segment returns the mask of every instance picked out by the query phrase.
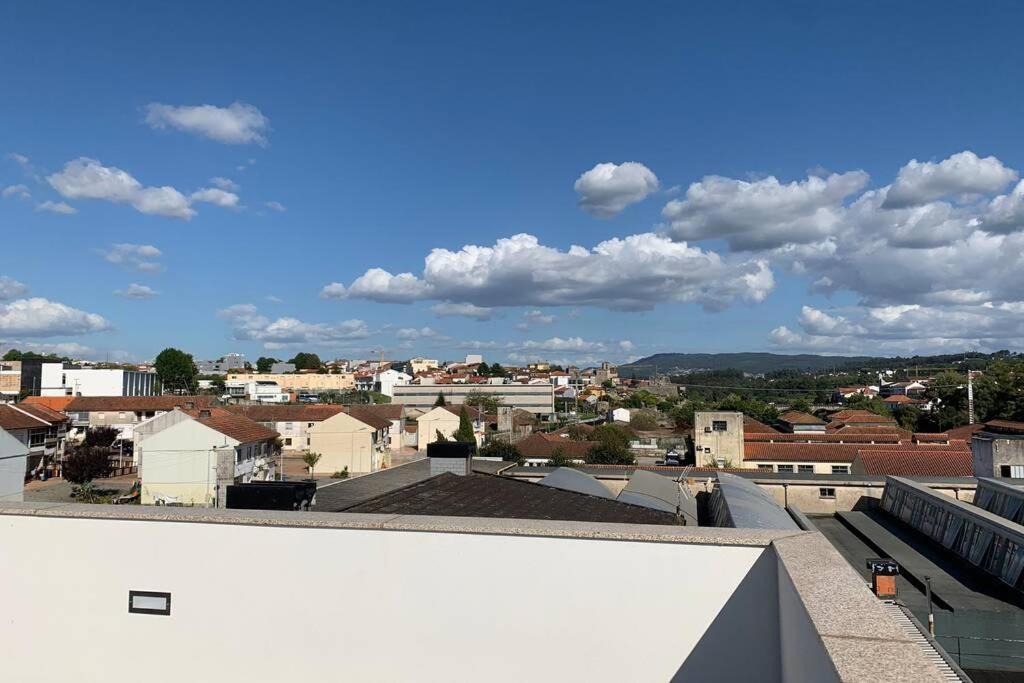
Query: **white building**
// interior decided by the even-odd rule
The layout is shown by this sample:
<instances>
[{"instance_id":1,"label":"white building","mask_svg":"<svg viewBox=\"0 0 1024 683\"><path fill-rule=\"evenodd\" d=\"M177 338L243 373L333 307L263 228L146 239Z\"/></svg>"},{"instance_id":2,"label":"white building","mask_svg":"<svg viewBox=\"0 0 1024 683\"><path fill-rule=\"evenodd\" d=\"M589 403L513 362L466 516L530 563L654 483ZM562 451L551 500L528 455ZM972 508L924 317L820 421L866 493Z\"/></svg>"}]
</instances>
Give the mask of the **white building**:
<instances>
[{"instance_id":1,"label":"white building","mask_svg":"<svg viewBox=\"0 0 1024 683\"><path fill-rule=\"evenodd\" d=\"M156 373L117 369L65 368L63 362L41 364L40 396L149 396L158 394L158 382Z\"/></svg>"},{"instance_id":2,"label":"white building","mask_svg":"<svg viewBox=\"0 0 1024 683\"><path fill-rule=\"evenodd\" d=\"M392 369L388 369L377 373L374 377L374 390L389 397L394 397L394 387L397 385L407 385L413 378L409 374Z\"/></svg>"},{"instance_id":3,"label":"white building","mask_svg":"<svg viewBox=\"0 0 1024 683\"><path fill-rule=\"evenodd\" d=\"M629 409L620 407L610 410L608 414L608 420L615 422L629 422L631 418Z\"/></svg>"},{"instance_id":4,"label":"white building","mask_svg":"<svg viewBox=\"0 0 1024 683\"><path fill-rule=\"evenodd\" d=\"M23 498L24 481L27 469L27 458L29 451L28 447L4 429L0 428L0 502L21 502Z\"/></svg>"},{"instance_id":5,"label":"white building","mask_svg":"<svg viewBox=\"0 0 1024 683\"><path fill-rule=\"evenodd\" d=\"M472 365L479 364L483 362L483 356L480 354L467 354L465 358L465 365Z\"/></svg>"},{"instance_id":6,"label":"white building","mask_svg":"<svg viewBox=\"0 0 1024 683\"><path fill-rule=\"evenodd\" d=\"M230 398L243 398L261 403L289 403L291 394L283 391L276 382L268 380L259 380L255 381L229 381L225 383L225 390Z\"/></svg>"}]
</instances>

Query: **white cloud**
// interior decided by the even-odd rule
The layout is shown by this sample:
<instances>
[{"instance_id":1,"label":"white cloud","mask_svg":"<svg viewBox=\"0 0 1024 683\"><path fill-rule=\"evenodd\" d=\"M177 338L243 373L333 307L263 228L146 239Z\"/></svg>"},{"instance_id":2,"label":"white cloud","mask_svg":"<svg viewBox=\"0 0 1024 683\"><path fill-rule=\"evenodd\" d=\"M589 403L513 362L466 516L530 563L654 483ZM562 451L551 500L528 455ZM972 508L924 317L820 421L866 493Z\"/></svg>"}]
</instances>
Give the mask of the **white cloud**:
<instances>
[{"instance_id":1,"label":"white cloud","mask_svg":"<svg viewBox=\"0 0 1024 683\"><path fill-rule=\"evenodd\" d=\"M239 198L237 194L216 188L204 188L191 194L190 199L192 201L207 202L223 208L237 208L239 204Z\"/></svg>"},{"instance_id":2,"label":"white cloud","mask_svg":"<svg viewBox=\"0 0 1024 683\"><path fill-rule=\"evenodd\" d=\"M147 285L143 285L135 283L131 283L125 290L115 290L114 294L121 297L137 299L148 299L157 296L159 293Z\"/></svg>"},{"instance_id":3,"label":"white cloud","mask_svg":"<svg viewBox=\"0 0 1024 683\"><path fill-rule=\"evenodd\" d=\"M11 198L16 198L26 200L31 199L31 194L27 185L20 184L6 186L0 193L0 194L4 199Z\"/></svg>"},{"instance_id":4,"label":"white cloud","mask_svg":"<svg viewBox=\"0 0 1024 683\"><path fill-rule=\"evenodd\" d=\"M279 202L275 201L269 201L264 204L267 208L277 212L284 212L288 210L284 205Z\"/></svg>"},{"instance_id":5,"label":"white cloud","mask_svg":"<svg viewBox=\"0 0 1024 683\"><path fill-rule=\"evenodd\" d=\"M1024 180L1021 180L1009 194L998 196L992 199L982 219L982 227L988 232L1005 234L1017 231L1024 230Z\"/></svg>"},{"instance_id":6,"label":"white cloud","mask_svg":"<svg viewBox=\"0 0 1024 683\"><path fill-rule=\"evenodd\" d=\"M536 237L524 233L500 240L492 247L468 245L457 252L436 248L427 255L422 277L408 273L392 274L378 267L368 270L348 287L343 296L384 302L405 303L432 298L453 303L466 303L485 308L504 306L566 306L589 305L618 310L646 310L661 302L697 303L709 310L720 310L740 301L759 302L774 288L774 278L765 260L733 260L650 233L603 241L591 249L575 246L566 251L542 245ZM339 295L341 291L332 284L328 288Z\"/></svg>"},{"instance_id":7,"label":"white cloud","mask_svg":"<svg viewBox=\"0 0 1024 683\"><path fill-rule=\"evenodd\" d=\"M239 184L230 179L223 177L214 177L209 180L211 184L223 190L237 193L241 188Z\"/></svg>"},{"instance_id":8,"label":"white cloud","mask_svg":"<svg viewBox=\"0 0 1024 683\"><path fill-rule=\"evenodd\" d=\"M990 193L999 191L1019 176L1015 171L1005 166L994 156L980 158L972 151L963 151L937 163L912 160L900 170L895 181L889 189L882 206L886 208L903 208L920 205L940 198L958 194Z\"/></svg>"},{"instance_id":9,"label":"white cloud","mask_svg":"<svg viewBox=\"0 0 1024 683\"><path fill-rule=\"evenodd\" d=\"M428 326L420 328L402 328L397 330L395 335L398 339L412 341L423 339L432 339L439 340L448 339L435 330Z\"/></svg>"},{"instance_id":10,"label":"white cloud","mask_svg":"<svg viewBox=\"0 0 1024 683\"><path fill-rule=\"evenodd\" d=\"M440 317L464 317L471 318L482 321L491 320L495 313L493 309L465 303L451 303L445 302L433 305L430 309L435 316Z\"/></svg>"},{"instance_id":11,"label":"white cloud","mask_svg":"<svg viewBox=\"0 0 1024 683\"><path fill-rule=\"evenodd\" d=\"M544 313L540 310L534 309L523 313L523 321L515 326L521 330L527 330L534 326L547 325L553 323L556 318L554 315Z\"/></svg>"},{"instance_id":12,"label":"white cloud","mask_svg":"<svg viewBox=\"0 0 1024 683\"><path fill-rule=\"evenodd\" d=\"M163 254L158 248L152 245L125 243L112 244L108 250L99 250L100 255L109 263L144 272L157 272L163 269L158 260Z\"/></svg>"},{"instance_id":13,"label":"white cloud","mask_svg":"<svg viewBox=\"0 0 1024 683\"><path fill-rule=\"evenodd\" d=\"M830 175L826 178L810 176L804 181L782 184L773 175L753 182L709 175L688 187L684 198L669 201L661 212L668 223L668 233L676 240L725 239L733 250L765 249L792 243L808 243L827 237L839 226L845 198L863 189L870 177L863 170Z\"/></svg>"},{"instance_id":14,"label":"white cloud","mask_svg":"<svg viewBox=\"0 0 1024 683\"><path fill-rule=\"evenodd\" d=\"M13 348L23 351L30 351L42 354L54 354L75 359L95 354L95 349L75 342L47 343L29 342L22 340L0 340L0 355Z\"/></svg>"},{"instance_id":15,"label":"white cloud","mask_svg":"<svg viewBox=\"0 0 1024 683\"><path fill-rule=\"evenodd\" d=\"M65 215L72 215L77 213L77 209L63 202L55 202L47 200L37 205L36 210Z\"/></svg>"},{"instance_id":16,"label":"white cloud","mask_svg":"<svg viewBox=\"0 0 1024 683\"><path fill-rule=\"evenodd\" d=\"M575 182L574 189L580 195L579 206L585 211L598 217L607 218L615 216L629 205L639 202L658 189L659 182L655 174L643 164L636 162L626 162L621 164L609 163L600 163L582 174Z\"/></svg>"},{"instance_id":17,"label":"white cloud","mask_svg":"<svg viewBox=\"0 0 1024 683\"><path fill-rule=\"evenodd\" d=\"M605 351L608 347L603 342L589 341L577 336L568 338L554 337L544 340L528 340L515 344L514 348L521 351L568 352L580 353Z\"/></svg>"},{"instance_id":18,"label":"white cloud","mask_svg":"<svg viewBox=\"0 0 1024 683\"><path fill-rule=\"evenodd\" d=\"M278 304L283 303L283 299L277 296L273 295L267 295L265 298L267 302Z\"/></svg>"},{"instance_id":19,"label":"white cloud","mask_svg":"<svg viewBox=\"0 0 1024 683\"><path fill-rule=\"evenodd\" d=\"M618 346L621 351L626 352L632 351L636 348L632 341L627 340L623 340L618 342Z\"/></svg>"},{"instance_id":20,"label":"white cloud","mask_svg":"<svg viewBox=\"0 0 1024 683\"><path fill-rule=\"evenodd\" d=\"M341 299L346 298L347 294L346 288L340 283L336 282L332 282L322 288L320 292L320 297L326 299Z\"/></svg>"},{"instance_id":21,"label":"white cloud","mask_svg":"<svg viewBox=\"0 0 1024 683\"><path fill-rule=\"evenodd\" d=\"M103 166L98 160L82 157L66 163L63 170L47 177L48 183L64 197L70 199L96 199L119 203L129 204L141 213L179 218L187 220L195 216L195 210L191 209L189 199L173 187L145 187L129 173L119 168Z\"/></svg>"},{"instance_id":22,"label":"white cloud","mask_svg":"<svg viewBox=\"0 0 1024 683\"><path fill-rule=\"evenodd\" d=\"M17 153L12 152L7 155L8 158L14 161L18 164L24 168L29 166L30 160L27 156Z\"/></svg>"},{"instance_id":23,"label":"white cloud","mask_svg":"<svg viewBox=\"0 0 1024 683\"><path fill-rule=\"evenodd\" d=\"M260 341L266 349L277 349L303 345L310 346L335 346L340 342L356 339L363 339L369 336L369 329L364 321L356 319L346 320L336 324L316 323L308 323L292 317L280 317L273 321L260 314L256 306L252 304L237 304L218 311L218 315L232 324L232 339L243 341Z\"/></svg>"},{"instance_id":24,"label":"white cloud","mask_svg":"<svg viewBox=\"0 0 1024 683\"><path fill-rule=\"evenodd\" d=\"M19 299L0 305L0 336L19 337L45 337L84 334L103 331L110 328L110 324L100 315L86 312L63 304L36 297L37 298Z\"/></svg>"},{"instance_id":25,"label":"white cloud","mask_svg":"<svg viewBox=\"0 0 1024 683\"><path fill-rule=\"evenodd\" d=\"M269 120L256 107L244 103L236 102L226 107L219 107L212 105L184 106L175 106L151 102L147 107L146 124L155 129L163 129L169 127L205 137L225 144L266 144L266 134L269 130Z\"/></svg>"},{"instance_id":26,"label":"white cloud","mask_svg":"<svg viewBox=\"0 0 1024 683\"><path fill-rule=\"evenodd\" d=\"M28 286L8 276L0 276L0 301L26 296L30 290Z\"/></svg>"}]
</instances>

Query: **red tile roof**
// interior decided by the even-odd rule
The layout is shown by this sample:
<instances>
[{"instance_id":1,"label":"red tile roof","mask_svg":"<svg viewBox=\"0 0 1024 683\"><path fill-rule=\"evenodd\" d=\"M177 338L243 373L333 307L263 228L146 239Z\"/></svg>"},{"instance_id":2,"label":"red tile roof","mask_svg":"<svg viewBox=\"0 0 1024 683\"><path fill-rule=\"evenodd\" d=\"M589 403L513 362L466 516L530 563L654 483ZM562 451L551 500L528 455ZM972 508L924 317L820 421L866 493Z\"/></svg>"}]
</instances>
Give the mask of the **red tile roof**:
<instances>
[{"instance_id":1,"label":"red tile roof","mask_svg":"<svg viewBox=\"0 0 1024 683\"><path fill-rule=\"evenodd\" d=\"M866 410L858 409L845 409L829 415L829 419L831 423L866 424L895 424L895 420L890 416L882 416Z\"/></svg>"},{"instance_id":2,"label":"red tile roof","mask_svg":"<svg viewBox=\"0 0 1024 683\"><path fill-rule=\"evenodd\" d=\"M203 417L203 413L196 413L201 416L195 418L198 422L235 440L242 444L277 439L279 433L241 415L229 413L223 410L212 410L209 417Z\"/></svg>"},{"instance_id":3,"label":"red tile roof","mask_svg":"<svg viewBox=\"0 0 1024 683\"><path fill-rule=\"evenodd\" d=\"M515 443L521 454L529 458L550 457L556 449L561 448L568 457L579 459L583 459L590 448L598 443L594 441L574 441L565 437L534 434Z\"/></svg>"},{"instance_id":4,"label":"red tile roof","mask_svg":"<svg viewBox=\"0 0 1024 683\"><path fill-rule=\"evenodd\" d=\"M1016 433L1024 433L1024 422L996 419L998 420L990 420L985 423L985 428L993 428L997 430Z\"/></svg>"},{"instance_id":5,"label":"red tile roof","mask_svg":"<svg viewBox=\"0 0 1024 683\"><path fill-rule=\"evenodd\" d=\"M975 423L952 428L946 431L950 438L951 439L961 439L970 442L974 434L979 431L985 426L981 423Z\"/></svg>"},{"instance_id":6,"label":"red tile roof","mask_svg":"<svg viewBox=\"0 0 1024 683\"><path fill-rule=\"evenodd\" d=\"M213 399L208 396L190 396L163 395L159 396L117 396L95 397L75 397L64 409L69 412L98 412L169 411L177 407L185 408L190 403L198 407L212 405Z\"/></svg>"},{"instance_id":7,"label":"red tile roof","mask_svg":"<svg viewBox=\"0 0 1024 683\"><path fill-rule=\"evenodd\" d=\"M317 422L325 420L343 411L344 407L340 405L315 405L232 405L225 408L229 412L247 417L252 420L259 422Z\"/></svg>"},{"instance_id":8,"label":"red tile roof","mask_svg":"<svg viewBox=\"0 0 1024 683\"><path fill-rule=\"evenodd\" d=\"M744 461L831 462L852 462L858 452L867 450L904 451L926 450L933 451L971 453L969 445L963 441L952 441L947 445L929 444L918 447L912 444L888 444L782 443L744 442Z\"/></svg>"},{"instance_id":9,"label":"red tile roof","mask_svg":"<svg viewBox=\"0 0 1024 683\"><path fill-rule=\"evenodd\" d=\"M786 423L791 424L816 425L825 424L825 422L813 415L799 411L788 411L780 416L779 420Z\"/></svg>"},{"instance_id":10,"label":"red tile roof","mask_svg":"<svg viewBox=\"0 0 1024 683\"><path fill-rule=\"evenodd\" d=\"M864 450L858 451L854 467L855 472L871 475L969 477L973 476L972 455L970 451L950 450L926 450L922 448L913 450Z\"/></svg>"},{"instance_id":11,"label":"red tile roof","mask_svg":"<svg viewBox=\"0 0 1024 683\"><path fill-rule=\"evenodd\" d=\"M52 397L34 396L28 396L18 405L41 405L55 411L62 412L66 407L76 397L70 396L56 396Z\"/></svg>"},{"instance_id":12,"label":"red tile roof","mask_svg":"<svg viewBox=\"0 0 1024 683\"><path fill-rule=\"evenodd\" d=\"M68 417L37 405L22 405L14 406L0 403L0 428L7 430L36 429L44 428L67 421Z\"/></svg>"},{"instance_id":13,"label":"red tile roof","mask_svg":"<svg viewBox=\"0 0 1024 683\"><path fill-rule=\"evenodd\" d=\"M779 434L778 430L751 417L744 415L744 433L759 434Z\"/></svg>"},{"instance_id":14,"label":"red tile roof","mask_svg":"<svg viewBox=\"0 0 1024 683\"><path fill-rule=\"evenodd\" d=\"M384 430L391 427L391 421L382 417L372 412L366 410L361 406L350 406L346 411L350 416L363 423L371 427L375 430Z\"/></svg>"},{"instance_id":15,"label":"red tile roof","mask_svg":"<svg viewBox=\"0 0 1024 683\"><path fill-rule=\"evenodd\" d=\"M769 441L780 442L840 443L899 443L903 440L909 440L910 433L901 434L897 432L871 432L858 430L849 431L843 430L839 432L809 432L787 433L761 433L745 434L743 439L747 442L765 442Z\"/></svg>"}]
</instances>

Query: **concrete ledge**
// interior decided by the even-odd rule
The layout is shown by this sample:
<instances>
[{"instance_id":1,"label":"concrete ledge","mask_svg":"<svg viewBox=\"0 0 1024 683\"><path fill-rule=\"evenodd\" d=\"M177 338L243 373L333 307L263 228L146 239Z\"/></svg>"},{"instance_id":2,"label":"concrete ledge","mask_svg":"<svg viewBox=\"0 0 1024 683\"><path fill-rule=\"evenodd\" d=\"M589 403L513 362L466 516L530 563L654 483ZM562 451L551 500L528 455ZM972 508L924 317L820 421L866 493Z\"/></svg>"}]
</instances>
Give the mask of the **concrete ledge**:
<instances>
[{"instance_id":1,"label":"concrete ledge","mask_svg":"<svg viewBox=\"0 0 1024 683\"><path fill-rule=\"evenodd\" d=\"M733 546L766 547L776 540L808 532L704 527L687 527L493 518L449 517L245 510L128 505L124 506L50 503L2 503L0 507L0 516L9 515L96 519L155 521L335 529L356 529L549 537Z\"/></svg>"}]
</instances>

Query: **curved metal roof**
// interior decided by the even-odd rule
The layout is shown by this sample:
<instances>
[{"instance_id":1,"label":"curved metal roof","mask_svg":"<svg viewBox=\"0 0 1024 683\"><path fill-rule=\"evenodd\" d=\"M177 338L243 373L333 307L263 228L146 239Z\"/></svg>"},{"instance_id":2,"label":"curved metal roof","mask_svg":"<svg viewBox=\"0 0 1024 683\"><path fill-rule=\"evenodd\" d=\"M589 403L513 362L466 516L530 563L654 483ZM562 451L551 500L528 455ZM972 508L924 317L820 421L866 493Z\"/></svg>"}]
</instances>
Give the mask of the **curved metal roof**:
<instances>
[{"instance_id":1,"label":"curved metal roof","mask_svg":"<svg viewBox=\"0 0 1024 683\"><path fill-rule=\"evenodd\" d=\"M753 482L738 476L719 471L714 495L721 497L733 527L738 528L771 529L789 529L798 530L799 527L785 510L766 492Z\"/></svg>"},{"instance_id":2,"label":"curved metal roof","mask_svg":"<svg viewBox=\"0 0 1024 683\"><path fill-rule=\"evenodd\" d=\"M593 477L574 468L559 468L542 478L538 483L549 487L611 499L615 498L610 490Z\"/></svg>"}]
</instances>

